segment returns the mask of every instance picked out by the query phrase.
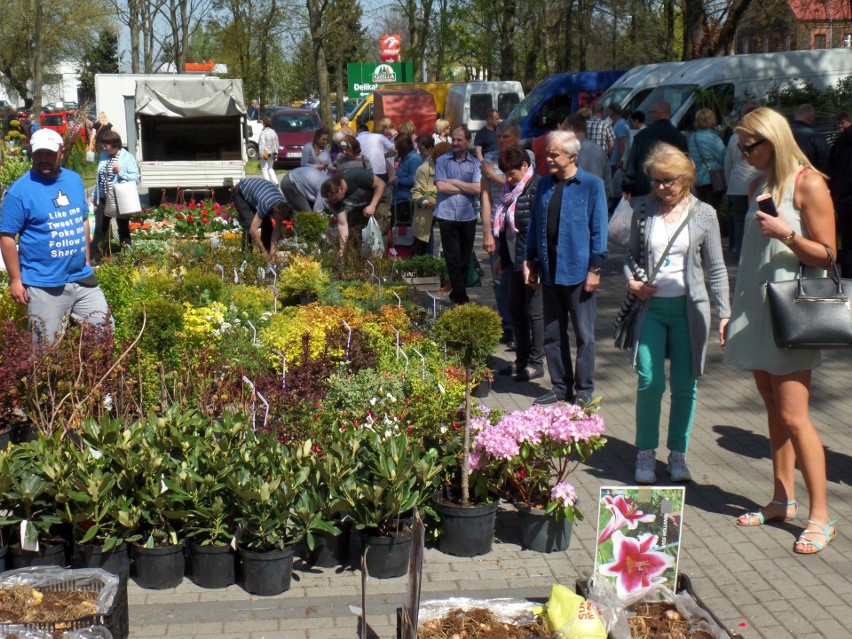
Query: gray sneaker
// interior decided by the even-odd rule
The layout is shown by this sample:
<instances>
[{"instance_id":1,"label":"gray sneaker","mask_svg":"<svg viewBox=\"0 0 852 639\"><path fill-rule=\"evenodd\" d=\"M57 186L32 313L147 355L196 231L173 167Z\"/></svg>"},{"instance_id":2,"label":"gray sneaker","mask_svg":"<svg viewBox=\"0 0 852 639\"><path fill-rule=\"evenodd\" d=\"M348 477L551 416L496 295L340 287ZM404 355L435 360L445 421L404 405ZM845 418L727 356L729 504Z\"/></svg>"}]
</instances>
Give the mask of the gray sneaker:
<instances>
[{"instance_id":1,"label":"gray sneaker","mask_svg":"<svg viewBox=\"0 0 852 639\"><path fill-rule=\"evenodd\" d=\"M637 484L652 484L656 483L657 479L655 471L656 457L656 449L646 449L638 451L634 478Z\"/></svg>"},{"instance_id":2,"label":"gray sneaker","mask_svg":"<svg viewBox=\"0 0 852 639\"><path fill-rule=\"evenodd\" d=\"M672 482L687 482L692 480L691 474L687 466L685 459L685 454L677 451L670 451L667 468Z\"/></svg>"}]
</instances>

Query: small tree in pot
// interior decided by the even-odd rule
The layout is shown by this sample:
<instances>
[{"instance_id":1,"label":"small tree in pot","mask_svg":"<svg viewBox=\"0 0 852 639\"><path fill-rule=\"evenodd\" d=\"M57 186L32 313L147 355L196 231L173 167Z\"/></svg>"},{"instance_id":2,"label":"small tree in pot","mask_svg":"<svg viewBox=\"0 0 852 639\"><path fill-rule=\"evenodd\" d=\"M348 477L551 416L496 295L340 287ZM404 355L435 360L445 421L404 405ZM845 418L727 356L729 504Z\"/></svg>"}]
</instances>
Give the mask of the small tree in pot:
<instances>
[{"instance_id":1,"label":"small tree in pot","mask_svg":"<svg viewBox=\"0 0 852 639\"><path fill-rule=\"evenodd\" d=\"M471 395L473 372L485 367L489 356L496 350L501 334L501 321L499 316L492 308L472 303L456 306L442 314L435 324L435 333L437 338L456 350L465 373L465 420L462 450L462 462L460 484L460 500L463 507L470 507L470 481L471 423Z\"/></svg>"}]
</instances>

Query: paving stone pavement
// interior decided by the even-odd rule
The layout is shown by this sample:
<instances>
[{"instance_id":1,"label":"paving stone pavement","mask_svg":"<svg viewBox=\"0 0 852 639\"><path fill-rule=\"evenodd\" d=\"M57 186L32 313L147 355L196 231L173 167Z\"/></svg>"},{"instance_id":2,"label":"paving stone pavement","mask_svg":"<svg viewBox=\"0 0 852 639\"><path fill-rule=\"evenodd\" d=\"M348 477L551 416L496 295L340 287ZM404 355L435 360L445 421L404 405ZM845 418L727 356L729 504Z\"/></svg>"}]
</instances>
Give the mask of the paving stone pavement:
<instances>
[{"instance_id":1,"label":"paving stone pavement","mask_svg":"<svg viewBox=\"0 0 852 639\"><path fill-rule=\"evenodd\" d=\"M852 351L825 352L823 364L814 374L811 413L826 446L830 510L837 521L838 536L828 548L814 557L793 554L792 546L807 517L807 494L799 476L800 520L745 529L733 524L736 516L771 499L771 466L764 410L749 374L722 363L718 342L709 347L706 373L699 383L698 405L688 458L694 480L687 487L680 571L691 576L695 592L724 624L747 639L805 639L850 637L852 624L852 534L846 526L852 519L852 459L847 435L852 427ZM204 590L187 579L170 591L146 591L131 583L129 590L131 637L278 639L344 639L358 636L358 620L351 607L360 605L361 572L355 568L316 569L297 559L290 591L275 597L252 597L236 586L221 590ZM477 558L455 558L428 547L424 556L422 594L424 600L454 596L546 598L553 583L569 585L591 573L596 531L592 519L576 524L569 550L547 555L521 549L511 507L501 505L492 553ZM613 248L605 268L598 308L596 379L608 430L608 445L572 476L582 504L595 503L600 486L632 484L635 382L626 354L613 348L610 325L624 294L621 272L623 253ZM369 580L367 637L396 638L396 609L402 605L408 579ZM549 389L548 378L520 384L497 375L492 393L483 403L508 410L527 408L535 397ZM482 288L470 290L475 301L494 303L488 274ZM494 369L511 361L513 354L502 349L494 359ZM665 444L658 451L657 474L665 479ZM477 252L485 266L488 262L477 242ZM733 284L735 267L729 267Z\"/></svg>"}]
</instances>

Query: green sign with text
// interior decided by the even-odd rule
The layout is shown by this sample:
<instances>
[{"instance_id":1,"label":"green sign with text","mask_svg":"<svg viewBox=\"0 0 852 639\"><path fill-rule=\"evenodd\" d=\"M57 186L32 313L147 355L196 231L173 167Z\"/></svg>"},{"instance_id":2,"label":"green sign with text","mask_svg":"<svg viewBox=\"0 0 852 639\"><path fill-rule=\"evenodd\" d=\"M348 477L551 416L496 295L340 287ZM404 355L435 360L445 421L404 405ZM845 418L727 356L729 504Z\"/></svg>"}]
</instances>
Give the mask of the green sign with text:
<instances>
[{"instance_id":1,"label":"green sign with text","mask_svg":"<svg viewBox=\"0 0 852 639\"><path fill-rule=\"evenodd\" d=\"M366 63L347 63L348 83L348 94L350 98L360 99L370 94L383 84L389 84L413 81L413 71L412 62L389 63L380 62Z\"/></svg>"}]
</instances>

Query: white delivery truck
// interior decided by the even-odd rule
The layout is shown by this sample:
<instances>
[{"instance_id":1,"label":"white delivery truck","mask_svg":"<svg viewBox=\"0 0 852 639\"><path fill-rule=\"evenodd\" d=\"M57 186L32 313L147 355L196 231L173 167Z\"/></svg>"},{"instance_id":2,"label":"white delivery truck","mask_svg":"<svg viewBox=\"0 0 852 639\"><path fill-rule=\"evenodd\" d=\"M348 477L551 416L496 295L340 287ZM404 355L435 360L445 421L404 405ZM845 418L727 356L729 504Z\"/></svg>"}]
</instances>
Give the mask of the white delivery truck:
<instances>
[{"instance_id":1,"label":"white delivery truck","mask_svg":"<svg viewBox=\"0 0 852 639\"><path fill-rule=\"evenodd\" d=\"M185 190L229 188L245 176L246 144L245 105L241 80L185 74L97 74L95 78L96 98L99 112L104 112L120 135L125 146L135 154L141 169L142 187L147 189L152 204L157 202L163 190Z\"/></svg>"},{"instance_id":2,"label":"white delivery truck","mask_svg":"<svg viewBox=\"0 0 852 639\"><path fill-rule=\"evenodd\" d=\"M821 49L772 53L748 54L698 59L685 62L667 77L643 100L638 109L647 112L656 101L665 100L671 105L672 113L671 121L682 130L691 131L694 126L694 116L699 108L706 106L714 108L719 122L739 104L750 98L766 103L768 92L774 88L780 89L788 84L806 82L819 91L836 86L838 81L852 75L852 52L848 49Z\"/></svg>"}]
</instances>

